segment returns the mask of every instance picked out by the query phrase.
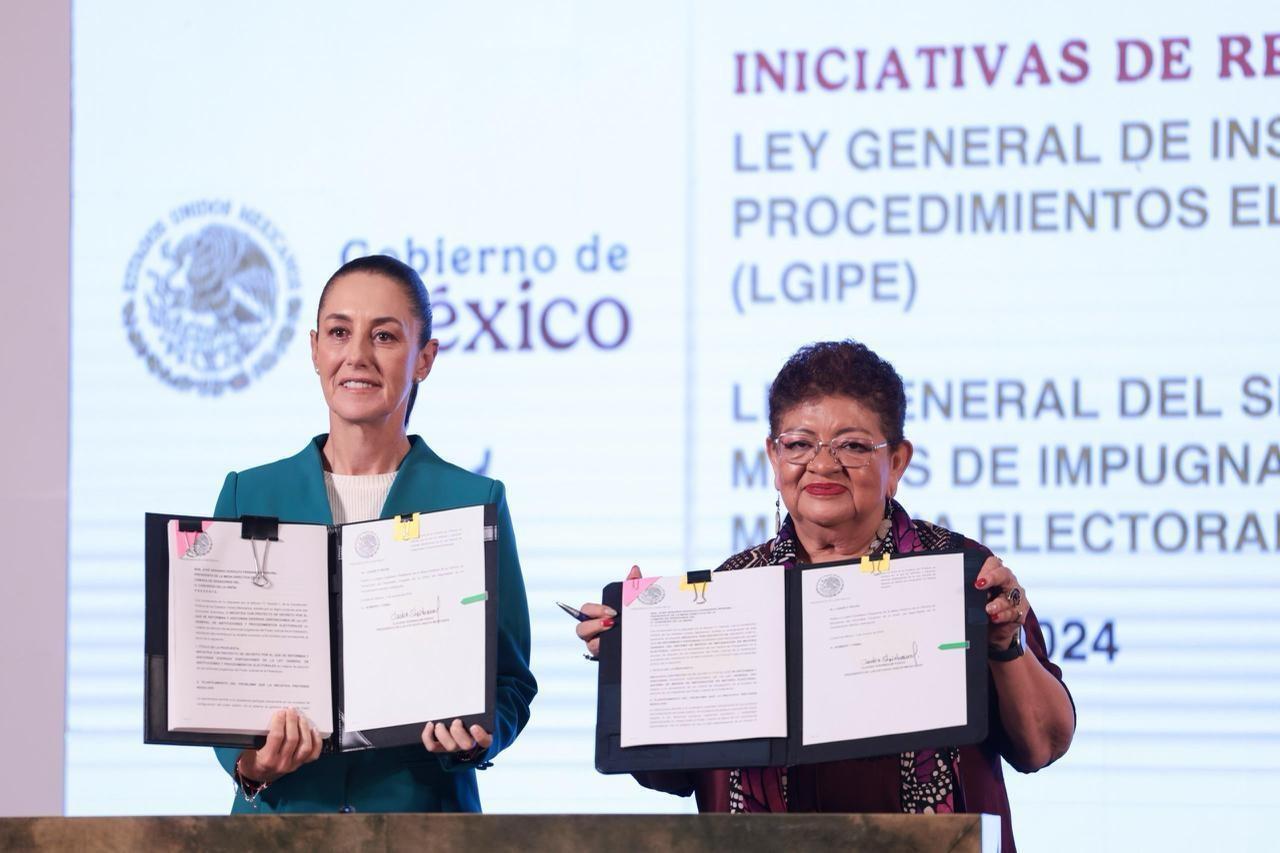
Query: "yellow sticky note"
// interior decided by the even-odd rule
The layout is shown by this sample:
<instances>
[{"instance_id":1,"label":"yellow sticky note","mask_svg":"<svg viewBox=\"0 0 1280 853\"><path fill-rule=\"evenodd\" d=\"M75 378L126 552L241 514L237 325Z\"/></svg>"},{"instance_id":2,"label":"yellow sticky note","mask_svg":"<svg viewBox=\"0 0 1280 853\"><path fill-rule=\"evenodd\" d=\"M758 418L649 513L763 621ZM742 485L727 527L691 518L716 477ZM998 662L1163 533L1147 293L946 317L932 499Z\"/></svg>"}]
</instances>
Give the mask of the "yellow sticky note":
<instances>
[{"instance_id":1,"label":"yellow sticky note","mask_svg":"<svg viewBox=\"0 0 1280 853\"><path fill-rule=\"evenodd\" d=\"M888 554L884 554L881 558L874 560L867 556L861 557L860 564L860 570L862 573L883 574L889 572L890 568L890 558Z\"/></svg>"},{"instance_id":2,"label":"yellow sticky note","mask_svg":"<svg viewBox=\"0 0 1280 853\"><path fill-rule=\"evenodd\" d=\"M398 516L395 523L393 538L397 541L406 541L417 539L420 535L420 529L419 514L415 513L410 517Z\"/></svg>"}]
</instances>

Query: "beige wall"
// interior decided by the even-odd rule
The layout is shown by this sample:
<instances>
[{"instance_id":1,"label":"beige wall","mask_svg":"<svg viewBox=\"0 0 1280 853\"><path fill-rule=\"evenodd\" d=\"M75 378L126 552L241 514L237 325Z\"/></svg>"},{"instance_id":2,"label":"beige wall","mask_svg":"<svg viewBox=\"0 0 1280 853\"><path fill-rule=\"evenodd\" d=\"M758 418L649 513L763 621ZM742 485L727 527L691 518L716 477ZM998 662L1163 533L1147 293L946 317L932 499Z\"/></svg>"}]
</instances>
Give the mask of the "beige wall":
<instances>
[{"instance_id":1,"label":"beige wall","mask_svg":"<svg viewBox=\"0 0 1280 853\"><path fill-rule=\"evenodd\" d=\"M0 7L0 307L0 361L7 389L0 410L0 544L0 691L0 734L4 739L0 776L0 815L60 814L63 810L67 573L70 154L70 0L6 0Z\"/></svg>"}]
</instances>

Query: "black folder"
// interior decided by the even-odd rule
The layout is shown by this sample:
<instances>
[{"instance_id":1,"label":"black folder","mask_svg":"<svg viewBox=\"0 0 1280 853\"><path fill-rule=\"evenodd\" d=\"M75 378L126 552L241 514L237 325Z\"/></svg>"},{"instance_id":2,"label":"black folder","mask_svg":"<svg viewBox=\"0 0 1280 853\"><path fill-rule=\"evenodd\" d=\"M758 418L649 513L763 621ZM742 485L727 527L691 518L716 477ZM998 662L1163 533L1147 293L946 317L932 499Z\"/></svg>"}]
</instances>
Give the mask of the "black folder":
<instances>
[{"instance_id":1,"label":"black folder","mask_svg":"<svg viewBox=\"0 0 1280 853\"><path fill-rule=\"evenodd\" d=\"M801 573L857 562L851 561L798 566L785 574L785 590L788 736L699 743L621 747L621 647L625 625L625 610L622 605L622 582L606 585L602 601L618 613L613 628L600 637L595 768L602 773L711 769L741 767L789 766L892 754L912 750L972 744L986 739L988 725L987 640L988 617L985 611L989 593L972 587L986 556L983 552L950 550L889 555L891 560L921 556L962 553L964 557L965 622L966 720L965 725L933 730L897 733L842 742L803 745L802 717L803 630L801 600Z\"/></svg>"},{"instance_id":2,"label":"black folder","mask_svg":"<svg viewBox=\"0 0 1280 853\"><path fill-rule=\"evenodd\" d=\"M324 752L352 751L419 743L426 720L355 732L343 728L344 691L343 686L342 569L341 564L343 525L311 525L258 516L244 516L238 519L147 513L145 521L145 674L144 743L155 744L260 748L265 743L266 737L236 733L171 731L168 720L168 671L170 542L167 533L170 521L178 521L180 530L199 531L207 520L241 524L241 538L273 540L279 524L321 527L328 529L328 597L334 734L325 740ZM498 525L496 504L484 504L483 511L485 576L485 712L459 716L465 726L477 724L487 731L494 731L497 641ZM424 666L422 675L403 674L407 677L427 677L426 656L443 650L423 649ZM430 513L418 513L424 524L429 524Z\"/></svg>"}]
</instances>

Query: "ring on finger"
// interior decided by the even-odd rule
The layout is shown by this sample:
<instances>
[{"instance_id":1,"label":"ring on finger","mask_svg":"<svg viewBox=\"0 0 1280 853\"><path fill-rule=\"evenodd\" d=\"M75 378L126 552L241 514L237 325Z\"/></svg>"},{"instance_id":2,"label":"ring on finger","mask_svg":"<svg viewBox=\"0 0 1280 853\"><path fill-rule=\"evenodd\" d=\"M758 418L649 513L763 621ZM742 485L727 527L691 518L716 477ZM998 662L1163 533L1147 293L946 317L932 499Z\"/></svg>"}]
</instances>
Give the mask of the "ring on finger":
<instances>
[{"instance_id":1,"label":"ring on finger","mask_svg":"<svg viewBox=\"0 0 1280 853\"><path fill-rule=\"evenodd\" d=\"M1006 591L1005 597L1013 608L1017 611L1023 597L1021 588L1015 586Z\"/></svg>"}]
</instances>

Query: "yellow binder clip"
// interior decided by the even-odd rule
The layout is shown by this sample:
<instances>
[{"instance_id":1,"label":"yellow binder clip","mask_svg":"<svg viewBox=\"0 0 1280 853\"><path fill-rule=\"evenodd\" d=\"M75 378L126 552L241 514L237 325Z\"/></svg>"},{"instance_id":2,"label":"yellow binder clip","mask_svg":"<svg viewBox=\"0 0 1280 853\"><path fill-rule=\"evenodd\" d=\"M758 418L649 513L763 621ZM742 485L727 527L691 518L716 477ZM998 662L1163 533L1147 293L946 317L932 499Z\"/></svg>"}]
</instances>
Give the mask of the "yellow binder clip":
<instances>
[{"instance_id":1,"label":"yellow binder clip","mask_svg":"<svg viewBox=\"0 0 1280 853\"><path fill-rule=\"evenodd\" d=\"M884 554L879 558L874 560L867 556L862 556L860 560L860 569L861 573L882 574L888 573L890 569L890 558L888 554Z\"/></svg>"},{"instance_id":2,"label":"yellow binder clip","mask_svg":"<svg viewBox=\"0 0 1280 853\"><path fill-rule=\"evenodd\" d=\"M395 520L393 537L395 541L407 541L419 538L420 534L420 529L419 514L415 512L410 516L397 516Z\"/></svg>"}]
</instances>

